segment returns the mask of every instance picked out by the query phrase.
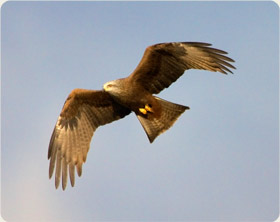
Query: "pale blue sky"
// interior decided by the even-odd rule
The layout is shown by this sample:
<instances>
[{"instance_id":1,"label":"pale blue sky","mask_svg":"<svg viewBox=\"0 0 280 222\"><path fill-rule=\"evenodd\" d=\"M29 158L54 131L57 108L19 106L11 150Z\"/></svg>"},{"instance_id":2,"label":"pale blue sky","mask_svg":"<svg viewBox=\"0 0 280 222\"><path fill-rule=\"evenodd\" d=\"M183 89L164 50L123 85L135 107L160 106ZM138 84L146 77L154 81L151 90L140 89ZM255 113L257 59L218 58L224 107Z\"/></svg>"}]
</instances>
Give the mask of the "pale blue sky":
<instances>
[{"instance_id":1,"label":"pale blue sky","mask_svg":"<svg viewBox=\"0 0 280 222\"><path fill-rule=\"evenodd\" d=\"M1 51L2 55L1 86L2 113L1 176L1 215L8 221L120 221L124 220L151 221L159 220L172 221L178 220L189 221L272 221L277 218L279 209L279 169L279 116L279 7L273 2L6 2L1 9ZM47 152L49 140L55 123L66 97L73 88L100 89L105 82L129 75L139 62L146 47L152 44L171 41L198 41L212 43L214 47L230 52L229 56L236 60L234 75L225 75L203 71L190 70L169 88L158 94L160 98L191 107L179 119L171 129L158 137L154 143L150 144L137 118L132 114L124 119L99 128L95 133L81 179L77 178L75 187L68 186L66 191L54 188L54 181L48 179L48 167Z\"/></svg>"}]
</instances>

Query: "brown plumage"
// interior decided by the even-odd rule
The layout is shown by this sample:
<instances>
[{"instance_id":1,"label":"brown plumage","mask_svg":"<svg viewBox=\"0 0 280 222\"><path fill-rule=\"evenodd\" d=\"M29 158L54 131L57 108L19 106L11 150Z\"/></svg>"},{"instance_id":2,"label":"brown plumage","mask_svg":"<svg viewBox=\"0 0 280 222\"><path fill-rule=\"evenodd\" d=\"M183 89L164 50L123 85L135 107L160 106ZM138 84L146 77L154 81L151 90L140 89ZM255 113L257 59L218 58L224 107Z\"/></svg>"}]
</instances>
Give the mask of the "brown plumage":
<instances>
[{"instance_id":1,"label":"brown plumage","mask_svg":"<svg viewBox=\"0 0 280 222\"><path fill-rule=\"evenodd\" d=\"M100 126L122 118L131 113L131 111L135 113L146 133L151 144L157 136L171 127L179 117L188 107L166 101L157 97L153 96L169 86L174 82L188 69L201 69L224 73L231 72L229 68L236 69L228 62L234 62L233 60L225 56L226 52L217 49L211 48L211 44L191 42L175 42L158 44L148 47L145 52L141 61L132 74L126 78L115 80L104 84L104 90L94 90L76 89L72 91L65 102L52 134L49 146L48 157L50 159L49 176L51 178L55 169L55 183L56 189L59 185L61 177L63 191L66 187L69 172L70 181L72 186L75 184L75 168L80 177L82 173L82 164L86 161L91 139L96 129Z\"/></svg>"}]
</instances>

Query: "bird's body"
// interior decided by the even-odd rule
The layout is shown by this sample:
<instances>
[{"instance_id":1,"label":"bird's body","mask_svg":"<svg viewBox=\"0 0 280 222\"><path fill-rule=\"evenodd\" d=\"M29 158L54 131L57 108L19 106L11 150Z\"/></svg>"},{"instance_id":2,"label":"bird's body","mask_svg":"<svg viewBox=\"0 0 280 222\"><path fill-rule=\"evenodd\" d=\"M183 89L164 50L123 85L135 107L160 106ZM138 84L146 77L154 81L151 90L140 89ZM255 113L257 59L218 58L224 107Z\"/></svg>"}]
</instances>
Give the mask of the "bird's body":
<instances>
[{"instance_id":1,"label":"bird's body","mask_svg":"<svg viewBox=\"0 0 280 222\"><path fill-rule=\"evenodd\" d=\"M58 187L62 175L62 186L64 190L67 183L68 172L70 177L71 185L74 186L75 176L75 167L79 176L82 174L82 165L86 160L87 155L91 139L95 130L100 126L122 118L134 112L142 125L151 143L152 143L157 136L171 127L182 113L189 107L169 102L154 96L177 80L187 69L202 69L224 73L231 72L228 68L236 68L227 62L233 62L233 60L223 55L227 53L221 50L210 48L210 44L205 43L187 42L175 42L173 43L164 43L151 46L147 48L141 61L132 74L126 78L119 79L105 83L102 90L97 90L75 89L69 95L64 105L56 124L50 141L48 155L50 161L49 176L51 177L55 168L55 185Z\"/></svg>"},{"instance_id":2,"label":"bird's body","mask_svg":"<svg viewBox=\"0 0 280 222\"><path fill-rule=\"evenodd\" d=\"M137 114L141 114L140 108L145 108L145 105L150 104L154 109L158 109L160 108L158 103L154 96L147 91L142 87L129 80L128 78L123 78L125 79L119 79L106 83L103 87L105 91L109 93L112 98L118 103L129 109ZM128 88L124 86L129 86L127 85L131 86Z\"/></svg>"},{"instance_id":3,"label":"bird's body","mask_svg":"<svg viewBox=\"0 0 280 222\"><path fill-rule=\"evenodd\" d=\"M103 87L106 92L108 92L113 99L120 104L130 109L135 112L139 106L147 104L152 98L152 96L147 92L143 88L143 87L137 85L130 81L126 78L121 78L123 79L119 79L105 83ZM129 85L129 88L125 87Z\"/></svg>"}]
</instances>

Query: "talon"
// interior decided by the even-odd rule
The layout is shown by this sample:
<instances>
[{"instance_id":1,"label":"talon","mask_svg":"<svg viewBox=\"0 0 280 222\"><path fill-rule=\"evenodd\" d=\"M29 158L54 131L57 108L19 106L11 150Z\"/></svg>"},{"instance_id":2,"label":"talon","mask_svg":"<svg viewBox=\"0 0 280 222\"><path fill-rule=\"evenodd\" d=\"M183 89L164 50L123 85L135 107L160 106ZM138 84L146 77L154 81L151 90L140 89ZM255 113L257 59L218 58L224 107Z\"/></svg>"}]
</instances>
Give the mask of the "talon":
<instances>
[{"instance_id":1,"label":"talon","mask_svg":"<svg viewBox=\"0 0 280 222\"><path fill-rule=\"evenodd\" d=\"M139 110L142 114L146 115L147 114L147 110L144 108L139 108Z\"/></svg>"},{"instance_id":2,"label":"talon","mask_svg":"<svg viewBox=\"0 0 280 222\"><path fill-rule=\"evenodd\" d=\"M151 112L153 112L152 107L148 104L145 105L145 110Z\"/></svg>"}]
</instances>

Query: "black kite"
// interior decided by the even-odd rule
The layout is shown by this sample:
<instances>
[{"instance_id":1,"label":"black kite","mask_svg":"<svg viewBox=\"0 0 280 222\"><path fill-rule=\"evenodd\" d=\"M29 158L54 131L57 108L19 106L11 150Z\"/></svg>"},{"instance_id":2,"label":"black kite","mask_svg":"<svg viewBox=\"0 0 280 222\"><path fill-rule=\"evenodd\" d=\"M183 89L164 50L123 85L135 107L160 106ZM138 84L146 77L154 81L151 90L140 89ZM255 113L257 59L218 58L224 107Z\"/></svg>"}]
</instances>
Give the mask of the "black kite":
<instances>
[{"instance_id":1,"label":"black kite","mask_svg":"<svg viewBox=\"0 0 280 222\"><path fill-rule=\"evenodd\" d=\"M132 74L126 78L116 80L105 83L102 90L74 89L67 98L56 124L49 144L48 157L50 159L49 176L51 179L56 165L55 180L56 189L59 185L62 174L62 188L65 189L67 183L68 171L70 177L71 185L74 186L75 178L75 167L79 176L82 174L82 164L86 161L91 139L97 127L107 124L124 117L133 111L136 115L143 127L151 144L157 136L171 127L177 119L188 107L169 102L154 96L164 89L168 87L174 82L188 69L200 69L227 74L227 72L233 73L228 68L236 69L229 62L235 61L225 56L226 52L217 49L211 48L211 44L192 42L175 42L173 43L165 43L152 45L146 49L141 61Z\"/></svg>"}]
</instances>

